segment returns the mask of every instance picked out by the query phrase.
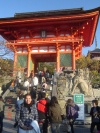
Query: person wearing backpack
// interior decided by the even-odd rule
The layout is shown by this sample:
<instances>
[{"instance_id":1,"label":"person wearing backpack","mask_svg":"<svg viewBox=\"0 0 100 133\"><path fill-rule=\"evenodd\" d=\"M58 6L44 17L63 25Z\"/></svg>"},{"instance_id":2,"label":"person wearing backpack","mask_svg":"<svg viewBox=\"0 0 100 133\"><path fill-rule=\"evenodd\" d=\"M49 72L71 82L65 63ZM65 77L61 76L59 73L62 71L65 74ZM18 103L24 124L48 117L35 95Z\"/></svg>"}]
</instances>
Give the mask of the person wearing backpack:
<instances>
[{"instance_id":1,"label":"person wearing backpack","mask_svg":"<svg viewBox=\"0 0 100 133\"><path fill-rule=\"evenodd\" d=\"M71 132L74 133L74 130L73 125L75 121L78 117L78 113L79 109L78 105L76 105L72 99L68 99L67 102L66 111L66 115L69 122L71 128ZM68 133L69 133L69 132L68 131Z\"/></svg>"},{"instance_id":2,"label":"person wearing backpack","mask_svg":"<svg viewBox=\"0 0 100 133\"><path fill-rule=\"evenodd\" d=\"M62 116L61 118L62 114L62 113L60 105L59 106L58 101L56 97L54 96L52 97L51 98L51 99L49 107L49 115L51 127L51 132L54 133L61 133L60 130L61 123L62 121Z\"/></svg>"},{"instance_id":3,"label":"person wearing backpack","mask_svg":"<svg viewBox=\"0 0 100 133\"><path fill-rule=\"evenodd\" d=\"M90 111L91 120L92 120L90 129L90 133L94 133L93 132L96 125L98 132L100 129L100 107L98 105L98 100L93 100L92 103L93 106Z\"/></svg>"},{"instance_id":4,"label":"person wearing backpack","mask_svg":"<svg viewBox=\"0 0 100 133\"><path fill-rule=\"evenodd\" d=\"M39 96L37 104L37 107L39 119L39 124L42 124L42 128L40 127L41 132L46 133L47 133L48 123L48 107L49 101L50 100L46 99L46 93L45 92L41 92L40 91Z\"/></svg>"}]
</instances>

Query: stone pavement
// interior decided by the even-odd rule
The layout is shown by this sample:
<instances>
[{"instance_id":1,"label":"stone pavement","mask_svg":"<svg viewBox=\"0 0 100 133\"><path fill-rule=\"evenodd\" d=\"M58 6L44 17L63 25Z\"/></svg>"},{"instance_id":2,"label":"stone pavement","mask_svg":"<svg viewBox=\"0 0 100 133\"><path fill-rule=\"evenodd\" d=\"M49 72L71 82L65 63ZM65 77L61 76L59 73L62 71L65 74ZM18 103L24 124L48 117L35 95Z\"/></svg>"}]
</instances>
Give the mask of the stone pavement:
<instances>
[{"instance_id":1,"label":"stone pavement","mask_svg":"<svg viewBox=\"0 0 100 133\"><path fill-rule=\"evenodd\" d=\"M75 133L90 133L90 125L74 125ZM64 124L63 129L61 133L67 133L66 126Z\"/></svg>"},{"instance_id":2,"label":"stone pavement","mask_svg":"<svg viewBox=\"0 0 100 133\"><path fill-rule=\"evenodd\" d=\"M90 133L90 125L86 126L88 125L78 125L76 126L75 127L75 133Z\"/></svg>"},{"instance_id":3,"label":"stone pavement","mask_svg":"<svg viewBox=\"0 0 100 133\"><path fill-rule=\"evenodd\" d=\"M4 124L3 133L17 133L17 128L13 128L14 120L10 120L4 119ZM75 133L89 133L89 131L90 125L74 125L75 131ZM66 128L66 127L64 124L62 127L62 132L60 133L67 133ZM50 132L49 131L49 133L50 133ZM96 133L96 132L95 131L95 133Z\"/></svg>"},{"instance_id":4,"label":"stone pavement","mask_svg":"<svg viewBox=\"0 0 100 133\"><path fill-rule=\"evenodd\" d=\"M3 131L4 129L3 133L17 133L17 128L14 128L13 126L14 122L15 112L13 112L14 108L15 100L16 102L16 94L12 92L10 92L8 96L6 98L6 104L5 113L4 126ZM74 125L75 129L75 133L89 133L89 131L90 125ZM67 125L62 125L62 132L60 133L67 133L66 126ZM55 87L54 91L56 89L56 85ZM47 132L50 133L52 132ZM55 91L54 93L56 93Z\"/></svg>"},{"instance_id":5,"label":"stone pavement","mask_svg":"<svg viewBox=\"0 0 100 133\"><path fill-rule=\"evenodd\" d=\"M3 133L17 133L17 129L15 128L13 128L14 120L4 119L4 120Z\"/></svg>"},{"instance_id":6,"label":"stone pavement","mask_svg":"<svg viewBox=\"0 0 100 133\"><path fill-rule=\"evenodd\" d=\"M16 99L16 95L12 92L10 92L8 96L6 98L6 104L5 113L4 126L3 131L4 129L3 133L17 133L17 128L15 128L13 127L14 123L15 112L11 111L15 108L13 106L14 104ZM73 126L75 127L75 133L89 133L89 129L90 125L77 125ZM62 132L60 133L67 133L67 130L66 125L62 125ZM47 133L52 133L50 131ZM50 129L49 127L48 129Z\"/></svg>"}]
</instances>

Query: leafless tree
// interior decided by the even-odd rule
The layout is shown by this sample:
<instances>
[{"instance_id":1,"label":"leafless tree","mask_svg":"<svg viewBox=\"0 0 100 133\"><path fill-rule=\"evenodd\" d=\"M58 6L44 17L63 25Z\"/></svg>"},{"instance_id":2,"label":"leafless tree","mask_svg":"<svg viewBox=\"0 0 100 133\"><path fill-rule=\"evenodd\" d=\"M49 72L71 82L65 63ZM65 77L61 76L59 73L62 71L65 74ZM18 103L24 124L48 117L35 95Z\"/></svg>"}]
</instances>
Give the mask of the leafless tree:
<instances>
[{"instance_id":1,"label":"leafless tree","mask_svg":"<svg viewBox=\"0 0 100 133\"><path fill-rule=\"evenodd\" d=\"M8 58L13 59L13 52L9 49L7 48L5 44L7 44L4 42L6 42L0 35L0 57L3 58Z\"/></svg>"}]
</instances>

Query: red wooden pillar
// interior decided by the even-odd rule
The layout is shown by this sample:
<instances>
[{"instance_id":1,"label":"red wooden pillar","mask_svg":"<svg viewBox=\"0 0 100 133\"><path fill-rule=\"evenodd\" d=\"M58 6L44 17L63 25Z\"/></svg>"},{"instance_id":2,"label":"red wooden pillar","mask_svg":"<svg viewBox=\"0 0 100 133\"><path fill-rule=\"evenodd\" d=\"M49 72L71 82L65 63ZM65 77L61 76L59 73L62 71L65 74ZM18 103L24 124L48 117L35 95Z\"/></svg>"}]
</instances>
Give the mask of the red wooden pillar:
<instances>
[{"instance_id":1,"label":"red wooden pillar","mask_svg":"<svg viewBox=\"0 0 100 133\"><path fill-rule=\"evenodd\" d=\"M56 69L58 73L60 70L60 55L59 46L57 44L57 52L56 65Z\"/></svg>"},{"instance_id":2,"label":"red wooden pillar","mask_svg":"<svg viewBox=\"0 0 100 133\"><path fill-rule=\"evenodd\" d=\"M14 52L14 61L13 72L13 76L17 75L16 74L16 71L17 67L16 69L17 63L17 54L18 53Z\"/></svg>"},{"instance_id":3,"label":"red wooden pillar","mask_svg":"<svg viewBox=\"0 0 100 133\"><path fill-rule=\"evenodd\" d=\"M29 78L30 72L30 66L31 54L32 53L28 52L28 60L27 64L28 62L27 66L28 70L27 68L27 75Z\"/></svg>"},{"instance_id":4,"label":"red wooden pillar","mask_svg":"<svg viewBox=\"0 0 100 133\"><path fill-rule=\"evenodd\" d=\"M72 70L75 70L76 66L75 59L75 50L73 46L72 51Z\"/></svg>"}]
</instances>

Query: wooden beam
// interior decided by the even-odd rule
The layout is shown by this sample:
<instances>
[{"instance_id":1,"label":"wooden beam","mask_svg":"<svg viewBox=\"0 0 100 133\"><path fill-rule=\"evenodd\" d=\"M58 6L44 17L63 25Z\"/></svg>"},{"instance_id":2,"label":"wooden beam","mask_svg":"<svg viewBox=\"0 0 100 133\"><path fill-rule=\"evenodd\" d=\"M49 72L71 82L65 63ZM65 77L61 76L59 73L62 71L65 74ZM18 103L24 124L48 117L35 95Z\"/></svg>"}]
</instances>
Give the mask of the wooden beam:
<instances>
[{"instance_id":1,"label":"wooden beam","mask_svg":"<svg viewBox=\"0 0 100 133\"><path fill-rule=\"evenodd\" d=\"M60 70L60 55L59 46L60 46L57 42L56 45L57 50L56 63L56 69L58 73Z\"/></svg>"},{"instance_id":2,"label":"wooden beam","mask_svg":"<svg viewBox=\"0 0 100 133\"><path fill-rule=\"evenodd\" d=\"M14 64L13 71L13 75L14 77L17 69L17 54L18 53L14 52Z\"/></svg>"},{"instance_id":3,"label":"wooden beam","mask_svg":"<svg viewBox=\"0 0 100 133\"><path fill-rule=\"evenodd\" d=\"M31 45L27 44L27 48L28 52L32 51L30 50L30 46Z\"/></svg>"},{"instance_id":4,"label":"wooden beam","mask_svg":"<svg viewBox=\"0 0 100 133\"><path fill-rule=\"evenodd\" d=\"M11 45L13 48L14 52L17 52L16 47L15 45Z\"/></svg>"},{"instance_id":5,"label":"wooden beam","mask_svg":"<svg viewBox=\"0 0 100 133\"><path fill-rule=\"evenodd\" d=\"M75 70L76 66L75 61L75 53L74 42L72 45L72 70Z\"/></svg>"},{"instance_id":6,"label":"wooden beam","mask_svg":"<svg viewBox=\"0 0 100 133\"><path fill-rule=\"evenodd\" d=\"M28 78L30 74L30 64L31 58L31 54L32 53L28 52L28 58L27 67L28 69L27 74Z\"/></svg>"}]
</instances>

